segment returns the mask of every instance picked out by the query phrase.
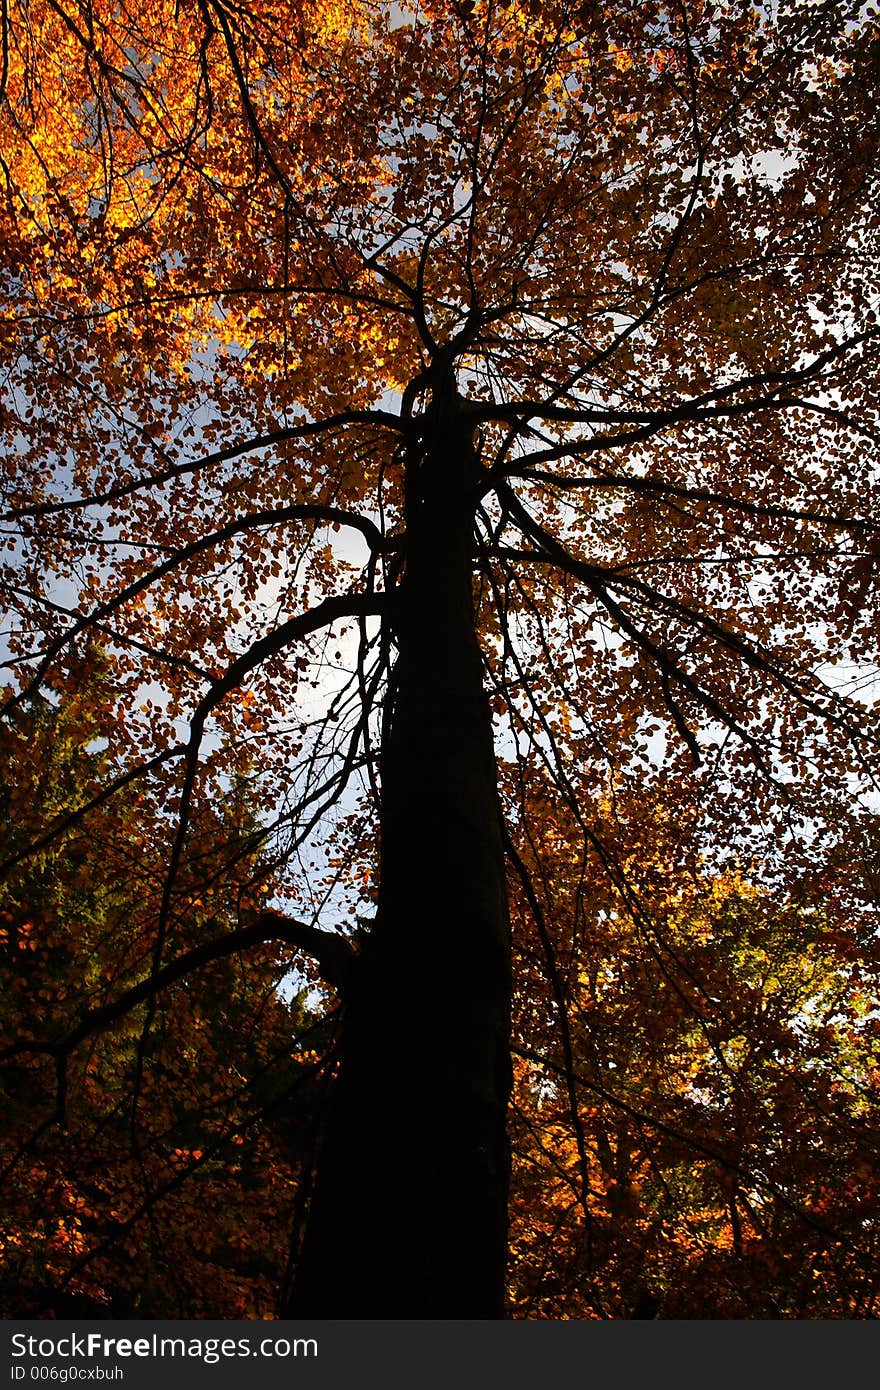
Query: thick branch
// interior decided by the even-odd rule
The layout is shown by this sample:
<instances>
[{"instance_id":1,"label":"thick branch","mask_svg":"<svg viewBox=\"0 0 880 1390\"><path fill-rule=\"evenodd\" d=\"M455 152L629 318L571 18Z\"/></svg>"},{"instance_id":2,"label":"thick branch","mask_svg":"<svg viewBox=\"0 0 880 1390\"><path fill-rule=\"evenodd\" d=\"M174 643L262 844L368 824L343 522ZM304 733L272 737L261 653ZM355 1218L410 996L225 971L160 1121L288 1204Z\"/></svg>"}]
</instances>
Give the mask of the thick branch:
<instances>
[{"instance_id":1,"label":"thick branch","mask_svg":"<svg viewBox=\"0 0 880 1390\"><path fill-rule=\"evenodd\" d=\"M154 974L128 989L109 1003L85 1012L76 1026L61 1038L53 1041L30 1040L12 1045L0 1053L3 1060L26 1054L41 1054L59 1058L69 1055L81 1041L118 1021L138 1005L203 966L269 941L282 941L312 956L317 962L326 981L343 997L350 988L358 956L341 936L321 930L272 910L261 913L254 923L192 949L167 964Z\"/></svg>"},{"instance_id":2,"label":"thick branch","mask_svg":"<svg viewBox=\"0 0 880 1390\"><path fill-rule=\"evenodd\" d=\"M372 424L402 432L403 425L399 417L391 412L373 409L346 411L320 421L311 421L254 436L243 442L186 462L171 464L162 472L111 488L102 493L55 502L47 502L14 509L3 516L3 520L15 520L28 516L40 516L116 502L139 491L160 485L197 472L204 468L229 462L248 454L283 443L301 440L355 424Z\"/></svg>"},{"instance_id":3,"label":"thick branch","mask_svg":"<svg viewBox=\"0 0 880 1390\"><path fill-rule=\"evenodd\" d=\"M826 368L880 335L880 329L872 327L831 345L800 368L770 370L742 377L670 406L649 410L612 409L582 405L565 407L535 400L474 404L470 412L474 419L526 423L532 418L575 424L633 424L644 428L625 435L577 440L536 456L541 461L590 451L616 443L634 442L672 424L718 418L778 408L816 408L812 402L799 398L782 398L779 392L819 379ZM727 402L742 392L757 390L762 393L744 401ZM833 408L821 407L827 415Z\"/></svg>"},{"instance_id":4,"label":"thick branch","mask_svg":"<svg viewBox=\"0 0 880 1390\"><path fill-rule=\"evenodd\" d=\"M176 549L171 556L87 614L78 616L71 626L50 643L44 652L37 673L23 690L6 704L6 714L32 696L38 687L52 659L83 631L95 627L107 617L179 567L203 551L212 549L235 536L261 527L281 524L287 521L314 521L347 526L360 532L373 553L383 549L383 535L371 520L338 507L313 504L298 504L248 513L235 519L222 528L199 536L189 544Z\"/></svg>"}]
</instances>

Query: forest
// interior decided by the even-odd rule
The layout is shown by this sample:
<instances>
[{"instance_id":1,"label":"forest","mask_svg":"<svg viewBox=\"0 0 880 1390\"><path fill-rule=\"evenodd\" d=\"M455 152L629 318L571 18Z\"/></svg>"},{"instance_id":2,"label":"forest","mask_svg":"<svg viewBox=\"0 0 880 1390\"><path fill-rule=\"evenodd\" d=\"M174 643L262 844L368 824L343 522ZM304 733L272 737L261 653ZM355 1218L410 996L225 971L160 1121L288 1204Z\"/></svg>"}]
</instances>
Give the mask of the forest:
<instances>
[{"instance_id":1,"label":"forest","mask_svg":"<svg viewBox=\"0 0 880 1390\"><path fill-rule=\"evenodd\" d=\"M880 1316L880 606L880 8L854 0L4 0L0 17L0 668L0 1315L10 1318L873 1319Z\"/></svg>"}]
</instances>

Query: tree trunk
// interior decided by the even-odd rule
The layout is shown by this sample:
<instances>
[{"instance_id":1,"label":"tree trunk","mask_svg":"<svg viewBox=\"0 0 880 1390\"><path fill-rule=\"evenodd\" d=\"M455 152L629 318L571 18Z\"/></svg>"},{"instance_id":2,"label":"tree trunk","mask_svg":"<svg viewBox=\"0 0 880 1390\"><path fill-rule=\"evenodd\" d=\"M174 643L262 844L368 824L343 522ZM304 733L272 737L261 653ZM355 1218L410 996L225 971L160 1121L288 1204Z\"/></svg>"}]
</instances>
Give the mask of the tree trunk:
<instances>
[{"instance_id":1,"label":"tree trunk","mask_svg":"<svg viewBox=\"0 0 880 1390\"><path fill-rule=\"evenodd\" d=\"M338 1074L287 1315L370 1318L496 1318L503 1315L507 1217L508 1158L505 1123L509 1084L510 958L501 825L490 717L475 629L471 578L478 462L451 375L438 389L424 418L423 444L409 460L405 567L394 621L398 654L382 752L381 873L377 919L361 961L355 993L346 1006Z\"/></svg>"}]
</instances>

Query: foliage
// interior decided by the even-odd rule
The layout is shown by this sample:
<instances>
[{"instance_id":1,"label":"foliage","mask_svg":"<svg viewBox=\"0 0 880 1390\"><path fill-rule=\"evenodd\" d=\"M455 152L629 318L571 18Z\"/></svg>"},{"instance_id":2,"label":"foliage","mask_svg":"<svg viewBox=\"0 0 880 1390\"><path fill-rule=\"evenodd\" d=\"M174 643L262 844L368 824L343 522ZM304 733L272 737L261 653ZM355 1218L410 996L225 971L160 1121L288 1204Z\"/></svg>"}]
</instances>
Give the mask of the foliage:
<instances>
[{"instance_id":1,"label":"foliage","mask_svg":"<svg viewBox=\"0 0 880 1390\"><path fill-rule=\"evenodd\" d=\"M627 855L627 897L584 868L564 813L531 818L540 829L529 845L546 934L536 941L526 904L520 902L521 976L529 979L516 1020L518 1075L512 1132L515 1156L512 1306L518 1317L842 1318L876 1317L878 1293L876 1180L878 1055L876 906L855 911L838 886L803 882L786 894L731 871L713 873L681 843L681 824L668 824L668 796L617 827L618 850ZM564 1004L565 1029L558 1030L558 1003Z\"/></svg>"},{"instance_id":2,"label":"foliage","mask_svg":"<svg viewBox=\"0 0 880 1390\"><path fill-rule=\"evenodd\" d=\"M722 1315L866 1315L874 1296L874 1190L863 1162L872 1133L859 1096L876 1083L869 999L877 965L869 896L845 861L876 775L878 300L880 32L875 8L858 0L534 2L530 0L257 0L244 8L221 0L8 0L0 45L0 226L11 255L0 273L7 752L14 768L7 958L46 993L46 1018L35 1030L23 976L10 990L8 1067L24 1068L23 1125L73 1154L53 1123L49 1058L67 1059L71 1136L102 1114L100 1133L132 1131L120 1213L175 1173L170 1114L152 1049L203 1047L187 1085L193 1111L218 1106L210 1134L248 1125L251 1099L231 1097L233 1067L248 1084L294 1027L269 985L284 941L345 1001L336 1095L317 1166L312 1230L347 1197L349 1230L316 1237L358 1290L367 1285L348 1255L382 1241L399 1283L375 1288L392 1315L418 1283L415 1192L430 1211L466 1212L477 1161L501 1211L508 1000L521 1053L514 1135L522 1166L513 1281L518 1311L621 1315L636 1306L694 1310L708 1287ZM277 1245L300 1149L256 1122L251 1156ZM265 1283L214 1273L203 1305L265 1310ZM176 961L238 933L256 953L169 979ZM231 1159L198 1131L176 1145L208 1155L185 1196ZM90 1009L117 990L141 991L105 1037ZM232 1202L217 1230L211 1268L245 1218ZM100 644L105 678L82 686L71 674ZM508 976L502 854L506 855L516 974ZM435 1286L416 1315L449 1312ZM26 1211L32 1149L17 1164ZM278 1072L292 1085L302 1068L288 1053ZM241 1028L264 1000L265 1030Z\"/></svg>"},{"instance_id":3,"label":"foliage","mask_svg":"<svg viewBox=\"0 0 880 1390\"><path fill-rule=\"evenodd\" d=\"M3 1065L3 1305L6 1316L67 1316L89 1312L119 1316L271 1316L284 1269L297 1172L313 1123L316 1027L295 997L285 1004L276 987L286 965L276 946L203 962L197 974L161 992L145 1043L146 1002L136 1005L66 1058L12 1052ZM99 788L105 772L95 712L100 684L92 662L59 704L41 700L20 714L3 739L5 856L67 819L67 829L8 875L0 907L5 1042L14 1044L38 1031L59 1039L76 1029L83 1011L109 1005L143 976L163 873L146 796L112 798L85 828L69 819L84 791ZM180 883L188 899L179 914L174 944L179 956L235 928L266 871L247 844L252 828L240 800L234 797L192 829ZM194 864L201 897L191 897Z\"/></svg>"}]
</instances>

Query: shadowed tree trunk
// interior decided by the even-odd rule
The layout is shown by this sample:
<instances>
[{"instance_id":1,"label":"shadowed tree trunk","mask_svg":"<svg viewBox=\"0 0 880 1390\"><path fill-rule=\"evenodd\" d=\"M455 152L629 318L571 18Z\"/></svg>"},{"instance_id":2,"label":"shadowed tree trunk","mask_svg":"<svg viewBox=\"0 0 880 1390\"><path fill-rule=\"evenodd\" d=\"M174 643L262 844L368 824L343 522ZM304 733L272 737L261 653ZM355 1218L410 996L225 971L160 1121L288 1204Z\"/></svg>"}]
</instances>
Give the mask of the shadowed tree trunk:
<instances>
[{"instance_id":1,"label":"shadowed tree trunk","mask_svg":"<svg viewBox=\"0 0 880 1390\"><path fill-rule=\"evenodd\" d=\"M451 372L436 388L408 462L405 570L396 597L395 632L398 654L382 752L381 882L377 918L345 1013L339 1073L319 1159L315 1190L287 1313L295 1316L497 1318L503 1311L508 1163L504 1121L509 1090L510 963L501 827L490 717L475 626L471 584L474 510L479 491L479 465Z\"/></svg>"}]
</instances>

